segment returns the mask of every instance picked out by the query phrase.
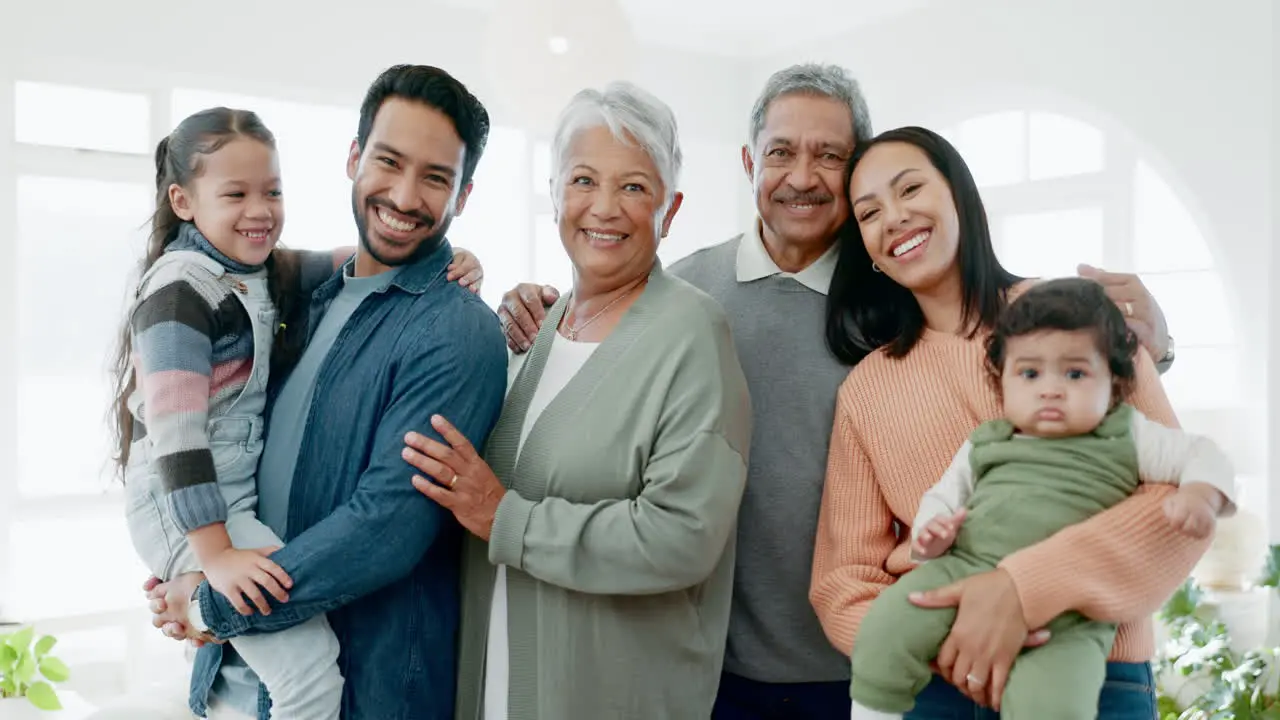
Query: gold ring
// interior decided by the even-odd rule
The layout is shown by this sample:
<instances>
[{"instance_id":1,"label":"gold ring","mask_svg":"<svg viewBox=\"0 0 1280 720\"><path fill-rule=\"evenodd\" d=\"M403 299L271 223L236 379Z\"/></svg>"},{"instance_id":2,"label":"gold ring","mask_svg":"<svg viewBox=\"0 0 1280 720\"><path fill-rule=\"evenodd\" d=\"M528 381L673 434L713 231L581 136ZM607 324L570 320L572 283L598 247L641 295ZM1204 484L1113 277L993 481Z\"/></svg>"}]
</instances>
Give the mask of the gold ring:
<instances>
[{"instance_id":1,"label":"gold ring","mask_svg":"<svg viewBox=\"0 0 1280 720\"><path fill-rule=\"evenodd\" d=\"M449 488L452 490L456 484L459 476L455 473L451 479L449 483Z\"/></svg>"},{"instance_id":2,"label":"gold ring","mask_svg":"<svg viewBox=\"0 0 1280 720\"><path fill-rule=\"evenodd\" d=\"M985 682L971 673L966 676L967 683L974 687L982 687L985 683Z\"/></svg>"},{"instance_id":3,"label":"gold ring","mask_svg":"<svg viewBox=\"0 0 1280 720\"><path fill-rule=\"evenodd\" d=\"M1125 301L1124 308L1126 316L1133 317L1133 306L1132 302Z\"/></svg>"}]
</instances>

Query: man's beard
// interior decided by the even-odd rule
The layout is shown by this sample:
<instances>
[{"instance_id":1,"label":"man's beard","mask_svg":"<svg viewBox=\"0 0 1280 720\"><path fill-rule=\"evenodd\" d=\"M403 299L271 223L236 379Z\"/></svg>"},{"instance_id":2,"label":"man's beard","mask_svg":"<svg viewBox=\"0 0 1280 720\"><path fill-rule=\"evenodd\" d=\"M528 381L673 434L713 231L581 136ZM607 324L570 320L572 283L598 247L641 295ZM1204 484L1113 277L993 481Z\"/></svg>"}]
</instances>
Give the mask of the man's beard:
<instances>
[{"instance_id":1,"label":"man's beard","mask_svg":"<svg viewBox=\"0 0 1280 720\"><path fill-rule=\"evenodd\" d=\"M383 266L392 267L410 264L429 255L439 248L444 239L453 219L451 215L446 214L443 221L437 221L430 213L424 212L404 213L387 200L378 198L371 203L372 198L366 200L365 209L376 211L376 207L383 206L401 213L431 227L432 231L418 243L417 247L408 255L398 258L383 257L374 247L370 239L370 230L365 212L362 212L354 186L352 196L352 208L359 235L360 245L373 259Z\"/></svg>"}]
</instances>

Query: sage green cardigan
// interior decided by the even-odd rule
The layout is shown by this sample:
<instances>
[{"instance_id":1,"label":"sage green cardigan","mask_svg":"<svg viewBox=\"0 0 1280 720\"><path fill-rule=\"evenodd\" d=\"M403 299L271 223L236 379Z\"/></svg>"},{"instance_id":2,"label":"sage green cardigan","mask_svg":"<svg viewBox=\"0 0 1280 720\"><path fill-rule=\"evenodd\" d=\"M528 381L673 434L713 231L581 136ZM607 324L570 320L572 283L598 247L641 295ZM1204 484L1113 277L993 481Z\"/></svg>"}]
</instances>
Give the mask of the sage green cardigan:
<instances>
[{"instance_id":1,"label":"sage green cardigan","mask_svg":"<svg viewBox=\"0 0 1280 720\"><path fill-rule=\"evenodd\" d=\"M710 297L655 265L647 285L613 331L537 419L515 463L521 429L567 300L563 298L549 311L526 362L514 380L485 457L509 491L499 505L489 544L470 536L464 552L463 599L457 718L482 719L485 653L496 564L507 565L510 720L655 720L709 717L720 679L731 599L737 512L745 484L751 416L749 395L724 313Z\"/></svg>"}]
</instances>

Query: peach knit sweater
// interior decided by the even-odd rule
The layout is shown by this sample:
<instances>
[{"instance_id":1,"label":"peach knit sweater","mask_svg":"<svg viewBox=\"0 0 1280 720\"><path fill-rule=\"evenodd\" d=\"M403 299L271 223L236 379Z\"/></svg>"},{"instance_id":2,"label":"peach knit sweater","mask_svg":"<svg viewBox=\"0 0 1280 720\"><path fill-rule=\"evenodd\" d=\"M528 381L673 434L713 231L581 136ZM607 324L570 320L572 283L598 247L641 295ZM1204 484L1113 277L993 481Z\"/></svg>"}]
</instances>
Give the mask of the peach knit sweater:
<instances>
[{"instance_id":1,"label":"peach knit sweater","mask_svg":"<svg viewBox=\"0 0 1280 720\"><path fill-rule=\"evenodd\" d=\"M878 351L853 368L839 390L814 556L810 600L831 643L849 654L861 619L878 593L911 568L908 532L923 494L941 477L959 447L982 422L1000 417L1002 411L984 370L983 336L972 339L928 331L907 357L895 360ZM1120 623L1111 660L1136 662L1149 661L1154 651L1151 616L1185 578L1211 541L1190 539L1167 526L1161 503L1173 487L1152 482L1122 503L1039 544L1010 555L1000 565L1013 576L1028 628L1038 628L1065 611L1074 610L1097 620ZM1138 352L1138 383L1131 402L1151 419L1173 427L1178 425L1148 353Z\"/></svg>"}]
</instances>

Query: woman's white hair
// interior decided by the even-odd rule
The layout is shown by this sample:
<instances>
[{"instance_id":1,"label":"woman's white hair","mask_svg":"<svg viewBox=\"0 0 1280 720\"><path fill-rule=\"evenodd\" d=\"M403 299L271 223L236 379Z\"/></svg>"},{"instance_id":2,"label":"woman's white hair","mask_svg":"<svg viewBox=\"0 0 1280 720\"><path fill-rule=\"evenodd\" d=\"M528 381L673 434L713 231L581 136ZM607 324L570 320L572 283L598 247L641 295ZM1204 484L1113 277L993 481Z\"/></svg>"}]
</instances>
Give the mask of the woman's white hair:
<instances>
[{"instance_id":1,"label":"woman's white hair","mask_svg":"<svg viewBox=\"0 0 1280 720\"><path fill-rule=\"evenodd\" d=\"M625 143L636 143L649 155L658 171L664 194L661 212L665 214L677 190L682 159L675 116L668 106L651 94L631 82L615 81L602 90L584 89L575 95L560 115L551 145L553 196L558 198L563 186L568 154L577 134L592 127L607 126L615 138Z\"/></svg>"}]
</instances>

